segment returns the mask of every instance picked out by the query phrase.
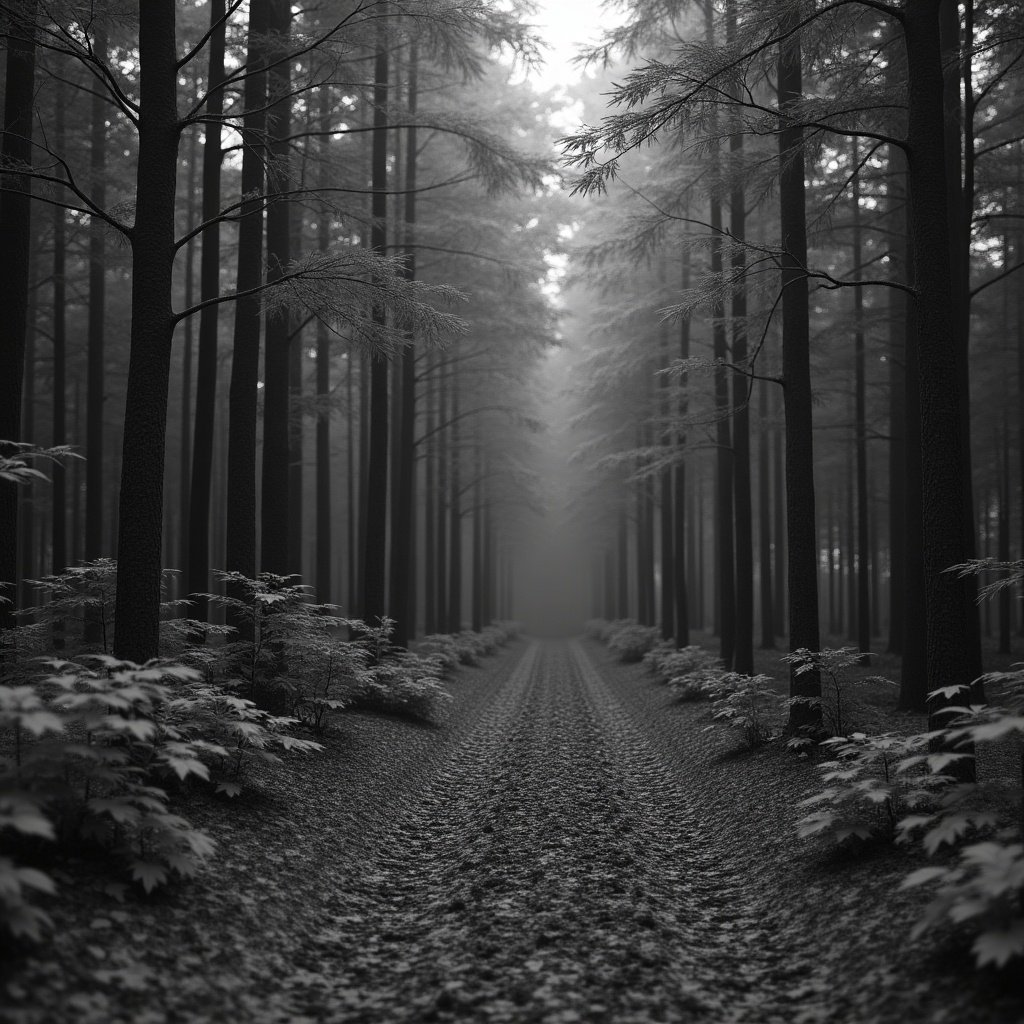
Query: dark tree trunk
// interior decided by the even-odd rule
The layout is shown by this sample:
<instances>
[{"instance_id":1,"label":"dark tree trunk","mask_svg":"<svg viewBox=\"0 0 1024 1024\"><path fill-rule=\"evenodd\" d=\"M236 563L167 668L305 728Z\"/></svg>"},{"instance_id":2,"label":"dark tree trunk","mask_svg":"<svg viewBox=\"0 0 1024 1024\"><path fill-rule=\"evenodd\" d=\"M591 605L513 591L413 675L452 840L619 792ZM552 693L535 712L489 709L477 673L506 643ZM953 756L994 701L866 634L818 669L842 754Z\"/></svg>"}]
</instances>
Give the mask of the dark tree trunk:
<instances>
[{"instance_id":1,"label":"dark tree trunk","mask_svg":"<svg viewBox=\"0 0 1024 1024\"><path fill-rule=\"evenodd\" d=\"M998 560L1004 563L1010 562L1010 439L1008 422L1004 413L1001 448L1002 460L1001 472L998 478L999 491L998 510ZM1009 588L1004 588L999 592L998 603L999 637L998 653L1007 655L1011 654L1011 605L1012 593Z\"/></svg>"},{"instance_id":2,"label":"dark tree trunk","mask_svg":"<svg viewBox=\"0 0 1024 1024\"><path fill-rule=\"evenodd\" d=\"M854 313L855 411L856 534L856 585L857 595L856 618L856 639L860 653L867 655L871 647L871 621L869 560L869 522L866 403L866 366L863 287L855 287L853 291ZM852 142L852 210L853 232L852 257L855 279L860 281L863 258L862 235L860 215L860 175L857 169L860 159L858 144L855 138Z\"/></svg>"},{"instance_id":3,"label":"dark tree trunk","mask_svg":"<svg viewBox=\"0 0 1024 1024\"><path fill-rule=\"evenodd\" d=\"M758 490L760 594L761 649L775 650L775 634L773 606L771 536L771 490L770 467L771 460L770 443L771 432L769 424L768 384L762 382L759 387L759 397L758 416L760 428L758 443Z\"/></svg>"},{"instance_id":4,"label":"dark tree trunk","mask_svg":"<svg viewBox=\"0 0 1024 1024\"><path fill-rule=\"evenodd\" d=\"M472 533L472 586L471 627L473 631L480 632L484 625L482 612L483 596L483 569L482 472L480 449L478 445L475 450L475 476L473 486Z\"/></svg>"},{"instance_id":5,"label":"dark tree trunk","mask_svg":"<svg viewBox=\"0 0 1024 1024\"><path fill-rule=\"evenodd\" d=\"M789 613L789 649L820 650L815 507L808 285L806 276L807 256L803 129L788 111L802 100L802 63L800 38L797 28L799 12L795 9L784 18L783 28L792 32L780 46L778 73L778 98L780 114L780 211L783 248L781 283L783 291L783 365L786 435L785 448ZM815 672L792 673L790 679L790 695L813 701L821 696L820 679ZM789 729L820 729L821 708L807 702L791 705Z\"/></svg>"},{"instance_id":6,"label":"dark tree trunk","mask_svg":"<svg viewBox=\"0 0 1024 1024\"><path fill-rule=\"evenodd\" d=\"M105 496L104 467L106 456L104 441L105 368L106 244L107 225L94 216L89 225L89 248L87 342L85 503L84 558L89 561L97 559L104 553L103 532L103 509ZM107 145L106 119L109 107L99 89L92 94L90 116L90 188L93 201L100 209L106 205ZM105 62L107 58L107 36L102 21L98 19L92 40L93 50L98 61ZM87 634L93 631L87 623Z\"/></svg>"},{"instance_id":7,"label":"dark tree trunk","mask_svg":"<svg viewBox=\"0 0 1024 1024\"><path fill-rule=\"evenodd\" d=\"M427 635L438 632L438 617L439 609L436 602L435 580L438 573L436 558L436 512L438 501L436 476L435 431L437 424L435 413L435 403L438 390L433 378L431 361L428 356L424 375L426 386L425 410L426 414L422 455L425 463L424 500L424 584L423 588L424 606L424 630Z\"/></svg>"},{"instance_id":8,"label":"dark tree trunk","mask_svg":"<svg viewBox=\"0 0 1024 1024\"><path fill-rule=\"evenodd\" d=\"M184 323L184 348L182 360L181 395L179 437L179 454L178 535L179 547L177 563L174 567L184 572L187 568L190 546L190 526L189 519L190 503L192 402L193 377L194 321L190 316ZM191 230L196 214L196 176L198 149L196 132L190 134L188 151L187 208L187 228ZM184 308L190 308L194 302L195 252L195 239L190 239L186 246L184 276ZM186 598L187 575L177 578L175 597Z\"/></svg>"},{"instance_id":9,"label":"dark tree trunk","mask_svg":"<svg viewBox=\"0 0 1024 1024\"><path fill-rule=\"evenodd\" d=\"M260 296L254 295L236 300L229 398L226 537L225 557L227 569L254 578L257 570L256 526L256 453L261 307ZM267 79L265 69L271 15L270 0L252 0L250 7L247 66L249 73L244 84L243 152L241 178L242 196L262 197L265 185ZM237 290L241 293L263 285L263 199L246 199L239 210Z\"/></svg>"},{"instance_id":10,"label":"dark tree trunk","mask_svg":"<svg viewBox=\"0 0 1024 1024\"><path fill-rule=\"evenodd\" d=\"M928 681L931 689L971 684L976 677L976 662L967 586L946 569L965 560L966 552L964 524L965 490L961 417L949 415L949 410L960 408L959 365L952 298L954 283L950 261L946 218L949 199L943 141L942 65L939 26L939 0L919 0L903 9L908 65L908 154L917 313L916 343L921 407L921 433L929 442L922 446L923 518L927 636ZM929 702L930 728L939 728L947 719L938 712L950 701L938 698Z\"/></svg>"},{"instance_id":11,"label":"dark tree trunk","mask_svg":"<svg viewBox=\"0 0 1024 1024\"><path fill-rule=\"evenodd\" d=\"M174 318L172 310L176 177L180 124L178 119L174 0L154 0L139 9L140 114L135 221L132 231L132 322L124 430L118 524L118 554L114 654L141 663L158 655L162 567L161 558L165 437Z\"/></svg>"},{"instance_id":12,"label":"dark tree trunk","mask_svg":"<svg viewBox=\"0 0 1024 1024\"><path fill-rule=\"evenodd\" d=\"M266 317L264 351L263 434L260 513L261 571L282 575L300 571L302 566L289 562L290 514L290 407L291 391L290 368L292 318L282 309ZM267 76L269 110L267 122L268 138L267 192L269 196L266 215L267 283L269 288L283 275L290 260L292 202L273 196L290 188L289 158L291 126L290 63L282 57L281 48L286 46L291 24L291 0L270 0L270 31L273 41L272 69Z\"/></svg>"},{"instance_id":13,"label":"dark tree trunk","mask_svg":"<svg viewBox=\"0 0 1024 1024\"><path fill-rule=\"evenodd\" d=\"M415 511L415 491L416 352L414 339L411 335L400 355L401 394L401 411L396 455L397 465L395 496L392 524L392 616L396 619L395 642L406 647L415 634L415 598L413 544L416 526ZM418 140L414 123L406 132L405 161L404 238L405 274L408 281L416 279L415 247L416 200ZM409 56L407 106L410 121L415 123L417 107L417 46L413 42Z\"/></svg>"},{"instance_id":14,"label":"dark tree trunk","mask_svg":"<svg viewBox=\"0 0 1024 1024\"><path fill-rule=\"evenodd\" d=\"M187 590L193 603L190 613L195 619L208 620L208 600L200 595L208 592L210 585L210 517L217 389L218 335L219 306L212 303L200 311L196 373L195 416L189 496L189 540L187 574ZM202 162L202 221L206 223L216 218L220 205L221 169L222 160L220 115L223 111L223 91L225 48L225 0L211 0L210 12L212 34L210 38L206 112L211 116L206 123ZM202 232L200 244L200 302L206 302L219 295L220 251L220 225L214 222Z\"/></svg>"},{"instance_id":15,"label":"dark tree trunk","mask_svg":"<svg viewBox=\"0 0 1024 1024\"><path fill-rule=\"evenodd\" d=\"M732 411L735 547L735 636L734 667L737 672L752 675L754 671L753 652L754 612L753 547L749 420L750 380L741 372L734 371ZM732 281L732 362L742 371L748 359L746 274L746 253L741 244L733 248L731 261ZM746 235L745 193L741 185L734 185L730 195L730 231L733 241L743 243ZM730 136L730 161L734 181L742 181L739 171L743 161L744 137L741 131L731 131ZM737 28L737 0L726 0L726 27L727 45L734 45Z\"/></svg>"},{"instance_id":16,"label":"dark tree trunk","mask_svg":"<svg viewBox=\"0 0 1024 1024\"><path fill-rule=\"evenodd\" d=\"M346 498L347 586L348 614L353 615L358 605L358 589L359 585L357 545L359 518L357 507L358 490L357 486L355 433L358 421L354 404L355 396L353 377L355 370L355 352L351 348L346 355L346 393L347 415L346 448Z\"/></svg>"},{"instance_id":17,"label":"dark tree trunk","mask_svg":"<svg viewBox=\"0 0 1024 1024\"><path fill-rule=\"evenodd\" d=\"M9 171L2 176L4 190L0 197L0 306L3 311L0 326L0 443L21 439L22 398L28 313L29 269L31 242L31 181L28 175ZM4 133L0 156L3 167L33 164L32 137L35 72L37 4L26 4L22 13L9 12L4 108ZM0 595L17 600L18 566L17 562L18 492L16 484L0 481ZM0 601L0 628L14 627L13 606Z\"/></svg>"},{"instance_id":18,"label":"dark tree trunk","mask_svg":"<svg viewBox=\"0 0 1024 1024\"><path fill-rule=\"evenodd\" d=\"M679 460L674 471L673 532L674 567L673 576L675 591L674 607L675 611L675 624L674 635L677 648L690 645L690 609L688 597L688 574L692 569L692 559L688 565L687 554L687 492L686 463L683 457L686 440L685 425L677 435L677 456ZM684 360L690 358L691 324L689 315L683 315L680 326L680 358ZM688 413L687 380L684 374L679 383L678 414L683 425ZM681 253L682 265L682 275L681 286L684 293L690 288L690 249L684 245Z\"/></svg>"},{"instance_id":19,"label":"dark tree trunk","mask_svg":"<svg viewBox=\"0 0 1024 1024\"><path fill-rule=\"evenodd\" d=\"M973 462L970 437L970 245L973 211L973 132L965 141L964 130L968 123L961 102L961 84L965 87L969 114L972 118L974 98L971 94L970 60L964 60L961 53L961 26L958 0L941 0L938 15L940 62L943 74L942 93L946 195L947 242L952 290L949 297L952 318L951 329L957 368L957 395L959 422L962 493L962 545L966 559L976 555L976 530L973 496ZM974 576L961 580L969 626L967 640L973 678L980 676L982 669L979 607L976 602L977 584ZM973 0L968 0L965 41L970 47L973 31Z\"/></svg>"},{"instance_id":20,"label":"dark tree trunk","mask_svg":"<svg viewBox=\"0 0 1024 1024\"><path fill-rule=\"evenodd\" d=\"M449 448L447 440L451 427L445 428L446 405L444 372L440 367L437 383L438 409L438 425L436 462L437 468L436 507L436 530L435 559L436 569L435 592L435 612L437 628L440 632L446 628L448 620L448 562L447 496L449 465Z\"/></svg>"},{"instance_id":21,"label":"dark tree trunk","mask_svg":"<svg viewBox=\"0 0 1024 1024\"><path fill-rule=\"evenodd\" d=\"M904 590L900 597L903 609L904 639L901 663L899 706L905 710L925 711L927 706L928 681L927 662L927 628L924 547L920 525L923 521L922 437L917 346L917 301L910 301L906 308L904 349L905 353L904 434L905 441L904 486L905 509ZM906 208L908 229L906 233L908 281L913 284L914 272L911 247L910 203Z\"/></svg>"},{"instance_id":22,"label":"dark tree trunk","mask_svg":"<svg viewBox=\"0 0 1024 1024\"><path fill-rule=\"evenodd\" d=\"M773 598L775 636L784 636L786 632L787 612L787 567L785 490L786 484L784 452L784 428L782 422L778 422L772 432L773 502L774 593ZM777 412L784 418L785 393L780 389L777 400L778 405Z\"/></svg>"},{"instance_id":23,"label":"dark tree trunk","mask_svg":"<svg viewBox=\"0 0 1024 1024\"><path fill-rule=\"evenodd\" d=\"M625 619L629 617L629 587L628 574L629 570L628 547L628 529L626 508L624 502L620 507L617 534L617 619Z\"/></svg>"},{"instance_id":24,"label":"dark tree trunk","mask_svg":"<svg viewBox=\"0 0 1024 1024\"><path fill-rule=\"evenodd\" d=\"M386 591L386 551L387 535L389 399L388 362L381 353L370 359L369 432L366 505L365 510L365 556L363 574L363 618L371 624L387 614ZM387 197L389 53L386 26L387 4L381 4L374 75L374 108L372 152L372 213L371 246L374 251L383 255L387 245ZM378 303L374 309L374 319L382 328L386 323L387 311Z\"/></svg>"},{"instance_id":25,"label":"dark tree trunk","mask_svg":"<svg viewBox=\"0 0 1024 1024\"><path fill-rule=\"evenodd\" d=\"M462 540L460 464L461 460L461 435L459 419L460 398L458 380L457 363L453 362L451 373L451 428L449 483L449 562L450 574L448 594L448 632L456 633L462 630Z\"/></svg>"},{"instance_id":26,"label":"dark tree trunk","mask_svg":"<svg viewBox=\"0 0 1024 1024\"><path fill-rule=\"evenodd\" d=\"M54 250L53 255L53 378L52 445L62 445L67 442L66 419L66 379L67 357L66 304L66 211L54 206L53 217ZM67 476L65 467L57 462L52 471L51 571L56 575L68 566L67 537ZM55 82L55 115L54 136L56 153L66 152L65 107L65 91L62 81Z\"/></svg>"},{"instance_id":27,"label":"dark tree trunk","mask_svg":"<svg viewBox=\"0 0 1024 1024\"><path fill-rule=\"evenodd\" d=\"M316 333L316 389L318 402L316 425L316 582L317 598L320 603L330 603L332 598L332 560L333 556L331 502L331 443L330 416L327 404L331 390L330 335L327 323L319 319ZM321 87L320 102L320 161L319 184L323 189L330 184L331 170L328 162L330 153L331 89L326 85ZM322 203L317 220L317 241L320 252L325 253L330 248L332 211L328 203ZM351 472L352 447L351 442L351 359L348 364L347 401L346 409L349 425L348 470L350 490L352 485ZM354 553L349 549L348 558Z\"/></svg>"},{"instance_id":28,"label":"dark tree trunk","mask_svg":"<svg viewBox=\"0 0 1024 1024\"><path fill-rule=\"evenodd\" d=\"M907 297L905 291L889 288L889 340L887 357L889 396L889 458L888 477L889 499L889 625L888 654L902 654L904 647L904 594L906 586L906 380ZM893 243L890 248L891 280L903 284L907 278L907 243L902 241L907 223L906 166L904 153L898 148L890 145L888 154L889 172L887 180L888 203L887 220Z\"/></svg>"}]
</instances>

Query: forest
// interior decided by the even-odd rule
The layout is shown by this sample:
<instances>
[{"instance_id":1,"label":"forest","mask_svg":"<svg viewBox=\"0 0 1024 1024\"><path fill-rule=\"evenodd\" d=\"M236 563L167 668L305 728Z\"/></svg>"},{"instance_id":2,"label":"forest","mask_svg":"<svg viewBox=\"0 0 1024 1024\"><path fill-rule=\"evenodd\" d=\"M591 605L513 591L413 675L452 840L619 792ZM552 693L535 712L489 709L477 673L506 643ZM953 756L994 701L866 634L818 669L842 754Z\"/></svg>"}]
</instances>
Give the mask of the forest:
<instances>
[{"instance_id":1,"label":"forest","mask_svg":"<svg viewBox=\"0 0 1024 1024\"><path fill-rule=\"evenodd\" d=\"M1018 0L166 0L0 0L0 1023L308 1022L1017 1022L1024 1018L1024 10Z\"/></svg>"}]
</instances>

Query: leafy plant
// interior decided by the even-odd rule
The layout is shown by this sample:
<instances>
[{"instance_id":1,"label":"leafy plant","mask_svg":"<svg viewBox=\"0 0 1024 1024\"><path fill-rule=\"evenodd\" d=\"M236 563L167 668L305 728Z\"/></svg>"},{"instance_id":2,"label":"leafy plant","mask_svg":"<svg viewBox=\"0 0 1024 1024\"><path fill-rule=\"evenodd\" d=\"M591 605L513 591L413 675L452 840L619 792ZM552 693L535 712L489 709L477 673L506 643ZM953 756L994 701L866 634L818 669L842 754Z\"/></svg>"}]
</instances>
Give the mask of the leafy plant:
<instances>
[{"instance_id":1,"label":"leafy plant","mask_svg":"<svg viewBox=\"0 0 1024 1024\"><path fill-rule=\"evenodd\" d=\"M934 854L945 846L959 846L951 862L921 869L908 875L902 886L936 885L935 895L913 931L919 935L947 921L972 928L976 933L972 947L977 965L1003 965L1024 954L1024 820L1021 816L1024 802L1024 755L1020 754L1024 733L1024 672L1019 664L1012 671L987 674L982 680L1000 695L1000 705L968 705L946 709L953 719L947 728L929 735L946 749L977 748L984 744L1016 744L1019 769L1015 776L999 776L946 786L926 814L909 816L900 822L901 840L908 842L918 837L927 853ZM970 697L971 687L958 687L961 696ZM957 696L943 689L942 696Z\"/></svg>"},{"instance_id":2,"label":"leafy plant","mask_svg":"<svg viewBox=\"0 0 1024 1024\"><path fill-rule=\"evenodd\" d=\"M658 641L660 637L660 631L655 627L649 627L633 624L627 624L616 630L611 636L608 642L609 650L618 656L619 660L628 663L640 661L645 653L651 649Z\"/></svg>"},{"instance_id":3,"label":"leafy plant","mask_svg":"<svg viewBox=\"0 0 1024 1024\"><path fill-rule=\"evenodd\" d=\"M193 778L216 783L221 792L237 793L245 766L255 759L277 761L276 749L310 753L321 745L287 734L295 719L277 717L205 681L194 669L157 661L141 666L105 655L84 655L76 661L36 661L37 673L21 684L0 687L0 835L21 850L43 841L86 842L111 854L147 892L176 876L191 877L215 848L212 840L170 809L169 788ZM32 901L32 892L53 893L50 877L7 856L0 858L0 909L8 931L20 938L39 939L49 919Z\"/></svg>"},{"instance_id":4,"label":"leafy plant","mask_svg":"<svg viewBox=\"0 0 1024 1024\"><path fill-rule=\"evenodd\" d=\"M56 643L69 657L84 653L110 654L113 640L117 563L113 558L99 558L29 582L39 597L34 606L17 612L24 621L13 629L0 632L0 646L12 652L7 664L25 665L29 659L49 653ZM171 620L161 624L161 645L166 655L176 651L168 649L164 639L175 635L174 623L188 620ZM164 613L172 612L183 602L167 601L161 606ZM164 570L161 583L164 590L175 574L172 570ZM189 623L193 630L201 624ZM89 623L88 638L85 630Z\"/></svg>"},{"instance_id":5,"label":"leafy plant","mask_svg":"<svg viewBox=\"0 0 1024 1024\"><path fill-rule=\"evenodd\" d=\"M831 736L846 736L860 723L867 706L857 693L867 684L883 683L895 688L897 684L880 676L855 676L852 670L863 665L864 655L855 648L846 647L838 649L827 648L817 653L804 647L784 656L781 660L791 665L796 675L817 671L821 681L821 698L795 697L789 699L789 705L800 703L820 707L824 730ZM814 741L810 736L792 737L788 745L792 748L804 747Z\"/></svg>"},{"instance_id":6,"label":"leafy plant","mask_svg":"<svg viewBox=\"0 0 1024 1024\"><path fill-rule=\"evenodd\" d=\"M904 889L933 883L938 889L922 917L915 925L912 934L916 937L948 920L956 924L969 924L977 933L971 948L978 966L992 964L1002 967L1014 958L1024 956L1024 911L1021 904L1024 891L1024 844L1011 838L1011 833L1002 833L993 840L971 843L960 850L953 864L921 868L907 876L901 885Z\"/></svg>"},{"instance_id":7,"label":"leafy plant","mask_svg":"<svg viewBox=\"0 0 1024 1024\"><path fill-rule=\"evenodd\" d=\"M31 443L2 440L0 444L0 481L15 484L26 484L38 480L47 480L46 475L31 464L35 460L59 462L67 458L84 458L70 446L57 446L46 448Z\"/></svg>"},{"instance_id":8,"label":"leafy plant","mask_svg":"<svg viewBox=\"0 0 1024 1024\"><path fill-rule=\"evenodd\" d=\"M713 701L711 711L713 718L721 720L741 733L744 747L752 749L762 746L774 737L779 724L780 698L770 677L763 675L748 676L726 671L715 681L711 691Z\"/></svg>"},{"instance_id":9,"label":"leafy plant","mask_svg":"<svg viewBox=\"0 0 1024 1024\"><path fill-rule=\"evenodd\" d=\"M936 791L950 779L938 771L949 763L950 754L928 754L928 734L901 736L895 733L872 736L855 733L848 737L834 737L823 741L822 746L832 751L834 758L818 765L825 787L822 791L801 801L798 806L816 809L798 822L797 830L800 837L823 836L838 844L878 836L892 839L897 836L899 824L904 815L934 800Z\"/></svg>"},{"instance_id":10,"label":"leafy plant","mask_svg":"<svg viewBox=\"0 0 1024 1024\"><path fill-rule=\"evenodd\" d=\"M353 693L352 706L406 715L429 721L435 720L452 698L436 675L429 674L429 664L411 653L384 660L366 670L360 677Z\"/></svg>"}]
</instances>

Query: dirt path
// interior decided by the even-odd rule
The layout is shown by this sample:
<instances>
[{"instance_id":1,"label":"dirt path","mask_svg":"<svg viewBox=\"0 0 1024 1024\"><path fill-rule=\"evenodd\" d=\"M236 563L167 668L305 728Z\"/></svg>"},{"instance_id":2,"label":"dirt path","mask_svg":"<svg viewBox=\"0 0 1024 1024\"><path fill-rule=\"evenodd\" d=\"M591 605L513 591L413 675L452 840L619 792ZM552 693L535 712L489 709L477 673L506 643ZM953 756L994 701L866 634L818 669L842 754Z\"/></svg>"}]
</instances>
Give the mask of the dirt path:
<instances>
[{"instance_id":1,"label":"dirt path","mask_svg":"<svg viewBox=\"0 0 1024 1024\"><path fill-rule=\"evenodd\" d=\"M800 1015L779 999L780 982L788 972L745 903L742 882L717 860L687 804L686 793L577 642L532 643L463 740L452 747L414 798L365 838L374 854L351 881L351 890L328 896L336 913L331 926L308 935L298 953L305 966L272 1001L280 1019L399 1022L456 1020L505 1021L758 1021L817 1019L803 992Z\"/></svg>"}]
</instances>

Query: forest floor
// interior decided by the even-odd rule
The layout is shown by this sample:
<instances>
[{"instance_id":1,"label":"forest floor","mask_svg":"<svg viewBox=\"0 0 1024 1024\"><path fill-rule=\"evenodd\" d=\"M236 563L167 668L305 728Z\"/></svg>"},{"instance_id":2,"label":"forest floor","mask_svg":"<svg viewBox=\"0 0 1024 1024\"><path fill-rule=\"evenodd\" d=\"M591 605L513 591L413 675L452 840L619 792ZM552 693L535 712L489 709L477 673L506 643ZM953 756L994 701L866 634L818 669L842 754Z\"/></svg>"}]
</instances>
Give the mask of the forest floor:
<instances>
[{"instance_id":1,"label":"forest floor","mask_svg":"<svg viewBox=\"0 0 1024 1024\"><path fill-rule=\"evenodd\" d=\"M620 666L592 642L523 640L480 668L462 669L450 684L455 701L445 722L435 727L368 714L344 715L328 735L324 754L274 767L231 808L195 794L184 812L219 841L219 855L199 879L151 899L114 902L107 875L85 862L71 865L66 882L76 897L52 910L58 927L49 945L7 964L0 979L0 1020L7 1024L154 1024L356 1022L399 1024L433 1021L766 1024L925 1022L964 1024L1024 1021L1021 983L993 972L973 972L963 946L909 941L909 928L927 894L895 890L912 865L907 854L882 849L866 859L840 858L795 838L796 803L818 781L814 766L776 748L737 754L731 734L709 724L707 704L680 705L639 666Z\"/></svg>"}]
</instances>

